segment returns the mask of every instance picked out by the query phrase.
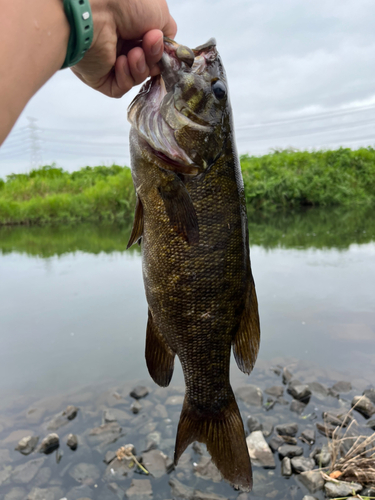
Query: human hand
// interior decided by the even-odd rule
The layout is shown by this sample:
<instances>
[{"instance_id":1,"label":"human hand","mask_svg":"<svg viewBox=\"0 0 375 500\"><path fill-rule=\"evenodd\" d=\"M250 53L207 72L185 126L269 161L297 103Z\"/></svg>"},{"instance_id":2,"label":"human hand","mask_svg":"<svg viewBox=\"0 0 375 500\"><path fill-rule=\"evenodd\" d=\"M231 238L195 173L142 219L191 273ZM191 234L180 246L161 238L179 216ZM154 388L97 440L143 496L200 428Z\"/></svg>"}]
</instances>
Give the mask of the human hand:
<instances>
[{"instance_id":1,"label":"human hand","mask_svg":"<svg viewBox=\"0 0 375 500\"><path fill-rule=\"evenodd\" d=\"M160 73L157 63L161 58L163 51L163 35L174 38L178 27L170 14L165 0L90 0L94 27L94 37L91 47L84 57L72 70L83 82L108 96L117 98L121 97L135 85L142 83L147 77Z\"/></svg>"}]
</instances>

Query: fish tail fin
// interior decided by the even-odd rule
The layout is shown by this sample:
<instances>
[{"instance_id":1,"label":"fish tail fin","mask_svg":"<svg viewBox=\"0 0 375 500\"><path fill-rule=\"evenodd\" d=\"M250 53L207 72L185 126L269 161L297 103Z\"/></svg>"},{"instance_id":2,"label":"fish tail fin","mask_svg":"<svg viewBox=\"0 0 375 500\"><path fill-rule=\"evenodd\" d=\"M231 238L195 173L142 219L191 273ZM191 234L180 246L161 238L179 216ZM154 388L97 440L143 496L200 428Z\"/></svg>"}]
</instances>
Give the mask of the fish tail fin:
<instances>
[{"instance_id":1,"label":"fish tail fin","mask_svg":"<svg viewBox=\"0 0 375 500\"><path fill-rule=\"evenodd\" d=\"M232 392L228 405L219 412L212 415L203 415L188 403L185 397L177 432L174 460L176 464L187 446L195 441L205 443L214 463L224 478L235 487L245 491L250 491L252 487L252 472L250 459L245 437L243 424L235 398Z\"/></svg>"}]
</instances>

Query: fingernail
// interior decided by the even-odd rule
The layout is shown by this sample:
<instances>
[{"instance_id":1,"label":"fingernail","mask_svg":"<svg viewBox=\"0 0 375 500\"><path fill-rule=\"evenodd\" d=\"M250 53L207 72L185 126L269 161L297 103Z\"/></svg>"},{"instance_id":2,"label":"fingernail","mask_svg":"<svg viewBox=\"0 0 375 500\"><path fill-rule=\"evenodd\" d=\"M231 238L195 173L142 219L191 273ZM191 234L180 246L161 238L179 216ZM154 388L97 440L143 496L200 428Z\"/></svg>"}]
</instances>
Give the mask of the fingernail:
<instances>
[{"instance_id":1,"label":"fingernail","mask_svg":"<svg viewBox=\"0 0 375 500\"><path fill-rule=\"evenodd\" d=\"M156 55L160 52L163 42L162 38L160 38L151 48L151 53L152 55Z\"/></svg>"},{"instance_id":2,"label":"fingernail","mask_svg":"<svg viewBox=\"0 0 375 500\"><path fill-rule=\"evenodd\" d=\"M136 65L138 70L140 73L144 73L146 70L146 65L144 57L142 56L138 61Z\"/></svg>"}]
</instances>

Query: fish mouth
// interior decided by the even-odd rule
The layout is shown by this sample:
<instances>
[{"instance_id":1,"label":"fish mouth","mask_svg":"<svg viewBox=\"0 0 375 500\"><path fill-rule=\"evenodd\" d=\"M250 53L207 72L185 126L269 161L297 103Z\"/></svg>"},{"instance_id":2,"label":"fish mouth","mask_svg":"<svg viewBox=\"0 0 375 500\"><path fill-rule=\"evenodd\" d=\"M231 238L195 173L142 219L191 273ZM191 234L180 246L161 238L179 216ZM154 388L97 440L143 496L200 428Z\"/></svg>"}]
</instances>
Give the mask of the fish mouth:
<instances>
[{"instance_id":1,"label":"fish mouth","mask_svg":"<svg viewBox=\"0 0 375 500\"><path fill-rule=\"evenodd\" d=\"M213 128L207 123L203 122L189 110L189 118L184 112L185 107L181 102L177 110L174 101L174 88L179 82L183 73L190 73L201 74L205 70L208 58L216 56L216 41L212 38L205 44L194 49L183 46L164 36L164 52L159 64L161 74L149 79L143 86L128 108L128 120L137 131L139 136L146 142L148 147L157 158L174 170L186 175L195 175L203 171L205 167L197 165L185 150L180 147L175 138L175 131L187 126L193 129L209 133ZM215 55L210 55L210 51L215 53Z\"/></svg>"}]
</instances>

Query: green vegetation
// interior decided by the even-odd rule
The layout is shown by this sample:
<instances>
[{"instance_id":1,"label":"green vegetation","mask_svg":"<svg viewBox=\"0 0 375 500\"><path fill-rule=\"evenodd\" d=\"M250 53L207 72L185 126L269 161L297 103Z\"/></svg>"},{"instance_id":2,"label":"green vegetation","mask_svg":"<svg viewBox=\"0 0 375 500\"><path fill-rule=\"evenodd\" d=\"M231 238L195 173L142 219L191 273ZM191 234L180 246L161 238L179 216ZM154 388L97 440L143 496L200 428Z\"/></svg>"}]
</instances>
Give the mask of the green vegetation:
<instances>
[{"instance_id":1,"label":"green vegetation","mask_svg":"<svg viewBox=\"0 0 375 500\"><path fill-rule=\"evenodd\" d=\"M259 157L245 155L241 157L247 204L250 212L262 210L264 212L310 206L348 206L356 205L369 206L375 202L375 149L370 147L353 150L340 148L334 151L303 152L290 150L278 151ZM26 174L10 175L6 181L0 180L0 225L15 224L42 224L50 222L105 221L123 220L127 216L132 216L135 198L130 171L127 167L114 166L108 167L86 167L76 172L69 173L55 166L46 166Z\"/></svg>"},{"instance_id":2,"label":"green vegetation","mask_svg":"<svg viewBox=\"0 0 375 500\"><path fill-rule=\"evenodd\" d=\"M372 213L372 208L359 207L350 209L342 208L311 208L302 211L276 212L255 212L249 216L249 233L251 246L258 245L268 249L276 248L313 249L344 249L353 243L360 244L367 243L375 240L375 219ZM0 254L7 254L12 252L23 253L32 256L46 258L80 251L94 254L103 253L124 252L130 236L132 221L128 219L121 223L99 222L92 223L21 226L0 226ZM140 247L135 244L128 252L140 253Z\"/></svg>"}]
</instances>

